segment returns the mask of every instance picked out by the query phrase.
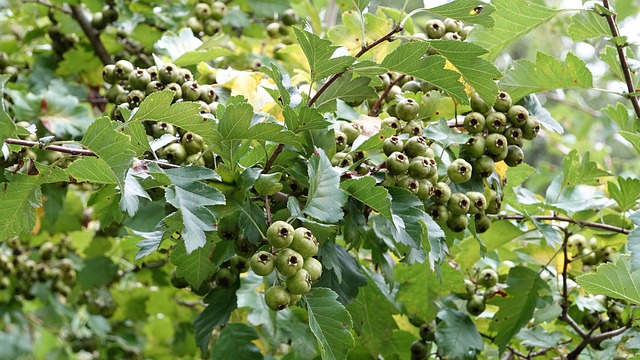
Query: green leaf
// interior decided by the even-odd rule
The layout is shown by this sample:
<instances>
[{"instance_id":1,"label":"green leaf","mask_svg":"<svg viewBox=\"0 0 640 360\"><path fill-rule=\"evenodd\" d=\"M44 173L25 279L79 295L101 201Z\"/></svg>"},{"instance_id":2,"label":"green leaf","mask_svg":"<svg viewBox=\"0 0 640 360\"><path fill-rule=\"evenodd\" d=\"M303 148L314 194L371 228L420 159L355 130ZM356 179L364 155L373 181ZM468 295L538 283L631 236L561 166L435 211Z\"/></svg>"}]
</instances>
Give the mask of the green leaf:
<instances>
[{"instance_id":1,"label":"green leaf","mask_svg":"<svg viewBox=\"0 0 640 360\"><path fill-rule=\"evenodd\" d=\"M104 186L91 194L86 204L93 209L93 217L100 221L101 226L107 226L115 222L119 223L123 221L124 215L119 206L119 199L120 195L118 190L113 186Z\"/></svg>"},{"instance_id":2,"label":"green leaf","mask_svg":"<svg viewBox=\"0 0 640 360\"><path fill-rule=\"evenodd\" d=\"M640 305L640 270L631 271L630 257L627 255L621 255L616 263L605 263L599 266L595 272L581 275L576 280L581 287L590 294L600 294L617 299L625 300L635 305Z\"/></svg>"},{"instance_id":3,"label":"green leaf","mask_svg":"<svg viewBox=\"0 0 640 360\"><path fill-rule=\"evenodd\" d=\"M358 342L362 344L372 355L376 355L380 353L389 341L392 334L398 327L393 317L398 311L394 306L382 292L378 286L370 279L367 285L362 288L354 302L346 307L353 319L355 333L358 334Z\"/></svg>"},{"instance_id":4,"label":"green leaf","mask_svg":"<svg viewBox=\"0 0 640 360\"><path fill-rule=\"evenodd\" d=\"M290 107L285 107L283 114L287 128L296 133L311 130L321 130L326 129L332 124L328 120L324 118L317 108L311 108L306 105L302 105L297 108L297 112Z\"/></svg>"},{"instance_id":5,"label":"green leaf","mask_svg":"<svg viewBox=\"0 0 640 360\"><path fill-rule=\"evenodd\" d=\"M487 54L487 50L477 45L470 42L452 41L433 41L429 44L436 50L438 54L446 58L462 76L466 82L474 88L474 89L489 106L493 105L499 90L498 86L495 81L503 76L495 65L480 56Z\"/></svg>"},{"instance_id":6,"label":"green leaf","mask_svg":"<svg viewBox=\"0 0 640 360\"><path fill-rule=\"evenodd\" d=\"M177 266L176 273L179 277L183 277L189 284L193 288L197 288L208 278L212 275L215 270L214 266L209 257L213 250L213 242L207 242L204 246L196 249L190 253L187 253L186 247L182 244L178 245L171 253L171 263Z\"/></svg>"},{"instance_id":7,"label":"green leaf","mask_svg":"<svg viewBox=\"0 0 640 360\"><path fill-rule=\"evenodd\" d=\"M370 2L370 0L352 0L360 12L364 11L366 9Z\"/></svg>"},{"instance_id":8,"label":"green leaf","mask_svg":"<svg viewBox=\"0 0 640 360\"><path fill-rule=\"evenodd\" d=\"M457 19L466 23L472 23L489 27L493 27L495 22L492 14L496 11L495 7L481 0L458 0L443 5L428 9L427 11L445 18L452 18Z\"/></svg>"},{"instance_id":9,"label":"green leaf","mask_svg":"<svg viewBox=\"0 0 640 360\"><path fill-rule=\"evenodd\" d=\"M118 266L115 264L108 258L104 256L98 256L92 258L86 259L82 268L78 273L78 281L84 290L88 290L102 286L107 284L114 279L118 271Z\"/></svg>"},{"instance_id":10,"label":"green leaf","mask_svg":"<svg viewBox=\"0 0 640 360\"><path fill-rule=\"evenodd\" d=\"M506 346L512 338L515 335L527 324L532 317L538 301L541 297L541 292L550 290L547 284L542 280L537 272L525 267L519 266L510 269L507 279L506 297L495 297L490 303L499 307L500 309L494 316L490 324L489 329L497 332L494 343L498 345L501 353L505 350Z\"/></svg>"},{"instance_id":11,"label":"green leaf","mask_svg":"<svg viewBox=\"0 0 640 360\"><path fill-rule=\"evenodd\" d=\"M270 174L261 174L259 178L254 182L254 187L257 193L262 196L272 195L282 190L283 186L282 182L280 180L283 174L279 173L274 173Z\"/></svg>"},{"instance_id":12,"label":"green leaf","mask_svg":"<svg viewBox=\"0 0 640 360\"><path fill-rule=\"evenodd\" d=\"M337 108L336 100L339 99L348 102L356 102L377 97L378 95L373 88L369 86L371 79L367 77L361 77L353 78L351 72L343 75L327 88L325 92L321 94L315 104L319 112L335 112Z\"/></svg>"},{"instance_id":13,"label":"green leaf","mask_svg":"<svg viewBox=\"0 0 640 360\"><path fill-rule=\"evenodd\" d=\"M337 294L330 289L322 288L313 288L308 294L304 296L307 306L309 322L309 327L318 340L319 344L321 348L322 358L326 360L335 360L346 359L349 351L355 345L354 340L350 332L353 325L351 317L349 313L342 304L337 301Z\"/></svg>"},{"instance_id":14,"label":"green leaf","mask_svg":"<svg viewBox=\"0 0 640 360\"><path fill-rule=\"evenodd\" d=\"M198 345L203 353L206 353L213 329L216 327L226 323L229 319L231 314L237 307L237 298L236 293L237 287L221 288L223 287L217 287L208 293L204 300L208 305L196 318L193 323L193 327L195 332L195 338Z\"/></svg>"},{"instance_id":15,"label":"green leaf","mask_svg":"<svg viewBox=\"0 0 640 360\"><path fill-rule=\"evenodd\" d=\"M439 349L439 354L448 356L454 359L461 359L474 358L474 352L476 354L484 348L484 342L474 323L467 314L461 311L446 308L438 312L437 316L440 321L437 326L436 333L436 339Z\"/></svg>"},{"instance_id":16,"label":"green leaf","mask_svg":"<svg viewBox=\"0 0 640 360\"><path fill-rule=\"evenodd\" d=\"M640 153L640 136L639 134L621 130L617 132L619 134L633 145L634 149L639 153Z\"/></svg>"},{"instance_id":17,"label":"green leaf","mask_svg":"<svg viewBox=\"0 0 640 360\"><path fill-rule=\"evenodd\" d=\"M477 28L472 31L470 35L469 40L490 51L485 57L491 61L495 60L504 49L540 25L548 21L559 12L558 11L527 0L495 0L490 3L495 7L495 12L491 15L495 21L494 27Z\"/></svg>"},{"instance_id":18,"label":"green leaf","mask_svg":"<svg viewBox=\"0 0 640 360\"><path fill-rule=\"evenodd\" d=\"M257 332L253 327L243 323L230 323L221 330L218 337L211 350L213 360L222 354L233 354L233 359L244 360L256 360L264 358L260 350L252 341L260 339Z\"/></svg>"},{"instance_id":19,"label":"green leaf","mask_svg":"<svg viewBox=\"0 0 640 360\"><path fill-rule=\"evenodd\" d=\"M219 121L217 130L218 135L215 143L220 142L230 142L242 140L254 140L269 141L299 147L301 146L294 133L285 129L281 124L261 122L252 125L254 114L253 108L247 101L247 99L241 96L237 96L228 99L226 106L219 108L217 113Z\"/></svg>"},{"instance_id":20,"label":"green leaf","mask_svg":"<svg viewBox=\"0 0 640 360\"><path fill-rule=\"evenodd\" d=\"M484 245L487 253L494 251L512 240L522 235L523 231L508 221L501 220L499 221L494 221L488 231L478 235ZM473 267L473 264L480 260L483 255L483 250L480 243L474 237L467 237L451 248L451 252L455 259L462 269L469 269Z\"/></svg>"},{"instance_id":21,"label":"green leaf","mask_svg":"<svg viewBox=\"0 0 640 360\"><path fill-rule=\"evenodd\" d=\"M634 272L640 269L640 227L636 227L627 237L627 248L630 254L631 271Z\"/></svg>"},{"instance_id":22,"label":"green leaf","mask_svg":"<svg viewBox=\"0 0 640 360\"><path fill-rule=\"evenodd\" d=\"M464 274L445 263L441 266L440 276L435 272L430 270L423 264L416 263L412 265L402 264L395 265L395 280L400 285L396 296L397 301L402 303L410 314L415 314L424 319L434 319L439 309L437 302L439 297L448 295L452 292L464 292Z\"/></svg>"},{"instance_id":23,"label":"green leaf","mask_svg":"<svg viewBox=\"0 0 640 360\"><path fill-rule=\"evenodd\" d=\"M326 77L335 74L343 72L349 68L354 62L355 58L351 56L342 56L332 57L335 51L339 49L339 46L333 45L331 41L319 37L311 32L299 29L298 27L293 27L297 39L308 61L311 71L311 78L312 82Z\"/></svg>"},{"instance_id":24,"label":"green leaf","mask_svg":"<svg viewBox=\"0 0 640 360\"><path fill-rule=\"evenodd\" d=\"M571 21L568 27L568 32L572 39L575 42L606 36L610 36L611 34L609 27L605 18L594 11L586 10L575 14L571 17Z\"/></svg>"},{"instance_id":25,"label":"green leaf","mask_svg":"<svg viewBox=\"0 0 640 360\"><path fill-rule=\"evenodd\" d=\"M366 176L361 178L347 180L341 183L340 187L351 196L360 201L382 215L393 223L393 219L391 211L391 197L389 194L388 190L381 186L376 186L376 181L374 177L370 176Z\"/></svg>"},{"instance_id":26,"label":"green leaf","mask_svg":"<svg viewBox=\"0 0 640 360\"><path fill-rule=\"evenodd\" d=\"M535 116L538 120L541 125L547 130L555 132L560 134L564 133L564 128L560 125L556 119L552 117L551 113L542 106L538 98L535 94L529 94L519 101L518 103L525 107L529 112L529 114Z\"/></svg>"},{"instance_id":27,"label":"green leaf","mask_svg":"<svg viewBox=\"0 0 640 360\"><path fill-rule=\"evenodd\" d=\"M445 68L446 61L444 57L436 55L432 56L424 57L430 46L430 42L422 41L403 43L397 48L382 61L381 66L393 71L404 73L429 82L447 92L459 103L464 104L468 104L469 100L465 90L464 86L460 80L460 73Z\"/></svg>"},{"instance_id":28,"label":"green leaf","mask_svg":"<svg viewBox=\"0 0 640 360\"><path fill-rule=\"evenodd\" d=\"M349 254L345 248L330 241L326 241L320 248L318 254L325 269L324 269L321 277L313 286L329 288L337 293L339 301L343 303L351 303L358 293L360 287L367 285L367 279L361 272L359 265L354 257Z\"/></svg>"},{"instance_id":29,"label":"green leaf","mask_svg":"<svg viewBox=\"0 0 640 360\"><path fill-rule=\"evenodd\" d=\"M600 110L605 113L619 126L622 131L626 131L628 132L635 133L637 128L636 119L629 114L629 110L623 103L617 102L614 107L612 104L608 105L607 108Z\"/></svg>"},{"instance_id":30,"label":"green leaf","mask_svg":"<svg viewBox=\"0 0 640 360\"><path fill-rule=\"evenodd\" d=\"M191 65L195 65L201 62L209 61L222 56L226 56L226 57L234 55L230 50L220 47L212 47L205 50L195 50L186 52L174 61L175 66L185 67Z\"/></svg>"},{"instance_id":31,"label":"green leaf","mask_svg":"<svg viewBox=\"0 0 640 360\"><path fill-rule=\"evenodd\" d=\"M400 330L395 330L392 335L388 342L386 342L385 347L382 349L381 354L385 360L393 360L410 359L411 355L411 346L414 341L418 339L416 336L406 331Z\"/></svg>"},{"instance_id":32,"label":"green leaf","mask_svg":"<svg viewBox=\"0 0 640 360\"><path fill-rule=\"evenodd\" d=\"M36 224L36 213L35 208L42 206L42 199L40 185L47 183L64 182L68 181L68 177L62 169L58 168L49 168L42 166L37 166L39 174L35 176L24 175L19 173L9 177L10 182L2 184L0 188L0 221L4 224L0 229L0 239L7 239L18 234L30 232Z\"/></svg>"},{"instance_id":33,"label":"green leaf","mask_svg":"<svg viewBox=\"0 0 640 360\"><path fill-rule=\"evenodd\" d=\"M391 228L391 232L393 236L394 242L401 243L416 249L420 249L425 232L425 221L431 218L424 211L423 203L414 195L404 189L393 187L388 190L392 198L392 210L394 218Z\"/></svg>"},{"instance_id":34,"label":"green leaf","mask_svg":"<svg viewBox=\"0 0 640 360\"><path fill-rule=\"evenodd\" d=\"M330 161L322 149L316 149L317 153L311 157L308 166L309 184L309 188L306 206L303 210L304 213L320 221L327 223L335 223L343 218L342 206L346 203L347 196L340 187L340 175L338 171L333 168Z\"/></svg>"},{"instance_id":35,"label":"green leaf","mask_svg":"<svg viewBox=\"0 0 640 360\"><path fill-rule=\"evenodd\" d=\"M178 209L182 215L184 227L182 235L185 245L187 254L205 245L206 241L205 232L214 230L216 221L214 214L207 206L220 205L225 204L225 197L220 191L199 181L202 180L219 178L217 174L211 170L206 168L195 166L189 166L176 169L170 169L166 170L166 174L171 180L173 184L166 189L165 196L168 202Z\"/></svg>"},{"instance_id":36,"label":"green leaf","mask_svg":"<svg viewBox=\"0 0 640 360\"><path fill-rule=\"evenodd\" d=\"M595 186L601 184L600 178L611 175L608 171L602 170L598 168L596 163L590 160L589 152L586 152L583 157L582 161L580 161L579 156L576 150L573 150L565 156L562 166L563 168L563 179L562 188L578 184L591 185Z\"/></svg>"},{"instance_id":37,"label":"green leaf","mask_svg":"<svg viewBox=\"0 0 640 360\"><path fill-rule=\"evenodd\" d=\"M538 51L536 58L536 62L524 59L516 60L512 69L506 72L504 77L500 83L502 89L510 94L513 100L516 101L529 94L557 89L579 88L586 89L593 87L593 80L592 75L584 62L572 53L568 52L564 63L551 56Z\"/></svg>"},{"instance_id":38,"label":"green leaf","mask_svg":"<svg viewBox=\"0 0 640 360\"><path fill-rule=\"evenodd\" d=\"M203 118L199 112L200 104L196 102L181 102L172 104L174 93L169 90L163 90L151 94L144 99L130 121L144 121L165 122L202 136L207 144L212 143L214 139L217 139L215 129L213 123L206 118Z\"/></svg>"},{"instance_id":39,"label":"green leaf","mask_svg":"<svg viewBox=\"0 0 640 360\"><path fill-rule=\"evenodd\" d=\"M537 327L523 329L518 333L517 337L521 342L522 345L533 348L535 347L544 348L552 348L556 346L561 342L563 338L563 334L558 331L554 331L550 333L546 330L539 326L535 326Z\"/></svg>"},{"instance_id":40,"label":"green leaf","mask_svg":"<svg viewBox=\"0 0 640 360\"><path fill-rule=\"evenodd\" d=\"M633 208L640 198L640 180L633 178L627 178L617 177L617 185L612 182L608 182L608 191L612 199L614 199L618 204L620 208L620 212L625 212Z\"/></svg>"},{"instance_id":41,"label":"green leaf","mask_svg":"<svg viewBox=\"0 0 640 360\"><path fill-rule=\"evenodd\" d=\"M609 67L608 69L615 77L621 81L625 81L625 77L621 67L618 53L616 47L608 45L604 49L600 54L600 59L606 63ZM629 60L636 58L632 50L628 47L626 47L626 54Z\"/></svg>"},{"instance_id":42,"label":"green leaf","mask_svg":"<svg viewBox=\"0 0 640 360\"><path fill-rule=\"evenodd\" d=\"M424 133L427 138L431 140L435 141L439 143L445 148L446 148L454 144L465 144L469 140L470 136L466 133L457 132L452 130L448 125L445 119L441 119L436 123L432 123L425 129Z\"/></svg>"},{"instance_id":43,"label":"green leaf","mask_svg":"<svg viewBox=\"0 0 640 360\"><path fill-rule=\"evenodd\" d=\"M88 182L98 184L116 184L117 180L109 165L104 160L94 157L84 157L73 162L67 169L68 174L80 182Z\"/></svg>"},{"instance_id":44,"label":"green leaf","mask_svg":"<svg viewBox=\"0 0 640 360\"><path fill-rule=\"evenodd\" d=\"M2 142L2 146L7 146L3 143L5 139L15 136L16 132L16 125L11 119L7 112L5 101L4 97L0 97L0 141ZM0 94L4 94L6 82L10 79L10 75L0 75Z\"/></svg>"}]
</instances>

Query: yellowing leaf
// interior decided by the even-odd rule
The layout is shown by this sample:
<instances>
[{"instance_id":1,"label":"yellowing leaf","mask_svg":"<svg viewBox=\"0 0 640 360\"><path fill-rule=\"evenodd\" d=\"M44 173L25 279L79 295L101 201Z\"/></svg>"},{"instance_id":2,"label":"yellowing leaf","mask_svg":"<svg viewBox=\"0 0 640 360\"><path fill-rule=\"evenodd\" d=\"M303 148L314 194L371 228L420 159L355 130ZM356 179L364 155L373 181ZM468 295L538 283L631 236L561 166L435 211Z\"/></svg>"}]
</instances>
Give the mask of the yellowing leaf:
<instances>
[{"instance_id":1,"label":"yellowing leaf","mask_svg":"<svg viewBox=\"0 0 640 360\"><path fill-rule=\"evenodd\" d=\"M504 161L500 161L496 163L495 164L495 169L501 179L504 179L505 178L508 167Z\"/></svg>"}]
</instances>

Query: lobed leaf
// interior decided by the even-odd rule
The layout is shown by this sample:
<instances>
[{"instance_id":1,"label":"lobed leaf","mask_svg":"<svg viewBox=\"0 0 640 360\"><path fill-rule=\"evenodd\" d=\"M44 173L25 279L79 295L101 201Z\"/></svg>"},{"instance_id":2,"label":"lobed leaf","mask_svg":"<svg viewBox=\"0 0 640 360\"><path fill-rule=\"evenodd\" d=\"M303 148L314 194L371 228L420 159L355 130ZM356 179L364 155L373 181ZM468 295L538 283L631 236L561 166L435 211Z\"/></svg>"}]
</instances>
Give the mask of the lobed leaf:
<instances>
[{"instance_id":1,"label":"lobed leaf","mask_svg":"<svg viewBox=\"0 0 640 360\"><path fill-rule=\"evenodd\" d=\"M340 176L337 170L333 168L330 161L322 149L316 149L317 153L311 157L308 166L309 184L309 188L306 206L303 210L304 213L320 221L327 223L337 223L343 216L342 206L346 203L347 196L340 187Z\"/></svg>"},{"instance_id":2,"label":"lobed leaf","mask_svg":"<svg viewBox=\"0 0 640 360\"><path fill-rule=\"evenodd\" d=\"M343 72L349 68L357 59L351 56L334 55L339 48L330 41L322 38L310 32L293 27L297 39L308 61L311 71L311 78L312 82L329 76Z\"/></svg>"},{"instance_id":3,"label":"lobed leaf","mask_svg":"<svg viewBox=\"0 0 640 360\"><path fill-rule=\"evenodd\" d=\"M445 18L453 18L465 22L482 25L488 27L492 27L495 23L493 15L496 10L494 6L483 1L479 0L458 0L446 4L431 8L428 8L427 11Z\"/></svg>"},{"instance_id":4,"label":"lobed leaf","mask_svg":"<svg viewBox=\"0 0 640 360\"><path fill-rule=\"evenodd\" d=\"M252 327L243 323L229 323L220 332L211 350L211 354L233 354L233 359L244 360L259 360L264 358L260 350L253 342L254 340L258 340L259 338L257 331Z\"/></svg>"},{"instance_id":5,"label":"lobed leaf","mask_svg":"<svg viewBox=\"0 0 640 360\"><path fill-rule=\"evenodd\" d=\"M351 196L355 198L370 207L374 210L381 214L390 221L393 221L391 210L391 197L389 194L388 190L380 186L376 186L376 181L374 177L370 176L366 176L361 178L347 180L341 183L340 187Z\"/></svg>"},{"instance_id":6,"label":"lobed leaf","mask_svg":"<svg viewBox=\"0 0 640 360\"><path fill-rule=\"evenodd\" d=\"M196 317L193 323L196 341L199 346L201 351L205 353L208 347L213 329L216 327L226 323L229 319L231 314L237 307L237 298L236 293L237 287L221 288L223 287L216 287L204 297L204 302L209 305Z\"/></svg>"},{"instance_id":7,"label":"lobed leaf","mask_svg":"<svg viewBox=\"0 0 640 360\"><path fill-rule=\"evenodd\" d=\"M353 337L350 332L353 325L352 319L345 307L336 300L338 295L330 289L322 288L314 288L304 297L307 305L309 324L310 329L316 337L321 348L322 358L326 360L334 360L347 359L347 354L355 345Z\"/></svg>"},{"instance_id":8,"label":"lobed leaf","mask_svg":"<svg viewBox=\"0 0 640 360\"><path fill-rule=\"evenodd\" d=\"M474 358L473 354L476 354L484 348L484 342L473 321L469 317L469 315L461 311L446 308L438 312L437 316L440 321L437 326L436 333L436 339L439 349L439 353L448 355L452 358L459 359Z\"/></svg>"},{"instance_id":9,"label":"lobed leaf","mask_svg":"<svg viewBox=\"0 0 640 360\"><path fill-rule=\"evenodd\" d=\"M599 266L595 272L581 275L576 280L585 291L594 294L600 294L617 299L625 300L635 305L640 305L640 270L632 270L630 258L628 255L621 255L616 263L605 263Z\"/></svg>"},{"instance_id":10,"label":"lobed leaf","mask_svg":"<svg viewBox=\"0 0 640 360\"><path fill-rule=\"evenodd\" d=\"M619 176L617 179L617 185L611 181L607 183L609 193L612 199L614 199L618 204L620 208L620 212L625 212L633 208L640 199L640 180L635 178L624 178Z\"/></svg>"},{"instance_id":11,"label":"lobed leaf","mask_svg":"<svg viewBox=\"0 0 640 360\"><path fill-rule=\"evenodd\" d=\"M568 27L568 32L573 41L582 41L605 36L610 36L611 34L609 27L605 18L596 13L596 11L590 10L586 10L575 14L571 17L571 21Z\"/></svg>"},{"instance_id":12,"label":"lobed leaf","mask_svg":"<svg viewBox=\"0 0 640 360\"><path fill-rule=\"evenodd\" d=\"M209 258L212 252L214 247L212 242L208 242L203 246L189 253L188 254L185 245L181 244L174 249L171 254L171 263L177 266L176 271L176 275L185 279L192 288L197 288L214 273L215 268L212 262Z\"/></svg>"}]
</instances>

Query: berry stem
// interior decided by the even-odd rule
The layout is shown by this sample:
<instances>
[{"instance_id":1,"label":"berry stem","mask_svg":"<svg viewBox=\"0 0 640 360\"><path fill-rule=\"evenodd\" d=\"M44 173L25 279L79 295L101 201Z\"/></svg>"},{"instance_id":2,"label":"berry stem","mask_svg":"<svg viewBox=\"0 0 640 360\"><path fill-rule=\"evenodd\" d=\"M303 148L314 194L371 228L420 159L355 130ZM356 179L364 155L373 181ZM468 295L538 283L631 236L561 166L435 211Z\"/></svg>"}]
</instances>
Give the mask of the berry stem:
<instances>
[{"instance_id":1,"label":"berry stem","mask_svg":"<svg viewBox=\"0 0 640 360\"><path fill-rule=\"evenodd\" d=\"M628 235L632 231L620 227L606 224L587 221L574 219L569 217L554 215L539 215L535 216L530 216L530 218L538 220L559 221L566 222L578 225L582 227L587 227L601 229ZM512 214L507 215L498 215L496 218L506 220L525 220L528 218L522 215Z\"/></svg>"},{"instance_id":2,"label":"berry stem","mask_svg":"<svg viewBox=\"0 0 640 360\"><path fill-rule=\"evenodd\" d=\"M402 74L399 76L391 82L389 84L377 100L371 109L369 113L369 116L375 116L377 112L385 98L386 98L393 87L405 77L405 74Z\"/></svg>"},{"instance_id":3,"label":"berry stem","mask_svg":"<svg viewBox=\"0 0 640 360\"><path fill-rule=\"evenodd\" d=\"M104 65L113 64L113 59L106 50L102 42L99 37L99 32L92 27L90 22L85 16L81 7L77 5L73 5L75 6L71 6L71 13L72 17L76 20L89 40L96 54Z\"/></svg>"},{"instance_id":4,"label":"berry stem","mask_svg":"<svg viewBox=\"0 0 640 360\"><path fill-rule=\"evenodd\" d=\"M628 97L632 104L638 120L640 120L640 107L639 96L635 95L636 96L630 95L636 93L636 91L629 67L626 55L624 51L625 45L623 44L616 44L616 47L620 63L627 87L629 96ZM615 13L611 15L603 15L606 19L613 37L619 37L620 35L616 19L616 15ZM607 10L611 10L610 7L609 0L603 0L603 5Z\"/></svg>"}]
</instances>

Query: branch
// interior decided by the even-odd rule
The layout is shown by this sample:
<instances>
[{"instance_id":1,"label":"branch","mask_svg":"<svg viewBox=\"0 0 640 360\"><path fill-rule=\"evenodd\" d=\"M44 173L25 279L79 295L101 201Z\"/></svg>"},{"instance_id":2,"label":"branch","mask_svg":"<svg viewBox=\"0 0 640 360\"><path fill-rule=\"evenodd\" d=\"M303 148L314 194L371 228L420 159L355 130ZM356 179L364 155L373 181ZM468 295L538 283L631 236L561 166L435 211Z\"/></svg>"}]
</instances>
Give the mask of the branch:
<instances>
[{"instance_id":1,"label":"branch","mask_svg":"<svg viewBox=\"0 0 640 360\"><path fill-rule=\"evenodd\" d=\"M51 145L47 146L43 143L35 141L24 140L18 139L9 138L5 139L5 143L10 144L23 146L30 147L37 147L43 150L55 151L72 155L77 156L88 156L99 157L96 153L90 150L85 149L73 148L64 146L56 145ZM159 167L166 169L174 168L178 168L181 166L173 164L164 162L158 162L150 160L144 160L145 164L146 163L156 162Z\"/></svg>"},{"instance_id":2,"label":"branch","mask_svg":"<svg viewBox=\"0 0 640 360\"><path fill-rule=\"evenodd\" d=\"M629 96L628 97L632 104L636 114L636 116L640 121L640 106L639 97L635 95L636 91L633 81L624 49L625 45L616 44L616 47L620 63L627 87ZM604 14L612 34L614 38L620 36L615 14L611 15ZM603 6L608 10L610 10L609 0L603 0Z\"/></svg>"},{"instance_id":3,"label":"branch","mask_svg":"<svg viewBox=\"0 0 640 360\"><path fill-rule=\"evenodd\" d=\"M555 215L539 215L535 216L530 216L530 218L538 220L561 221L570 223L575 224L582 227L587 227L601 229L628 235L632 231L624 228L606 224L580 220L574 219L573 218ZM496 218L506 220L526 220L527 218L522 215L510 214L512 215L498 215Z\"/></svg>"},{"instance_id":4,"label":"branch","mask_svg":"<svg viewBox=\"0 0 640 360\"><path fill-rule=\"evenodd\" d=\"M392 88L406 76L403 73L391 82L389 84L385 89L370 110L369 115L370 116L375 116L382 103L389 93Z\"/></svg>"},{"instance_id":5,"label":"branch","mask_svg":"<svg viewBox=\"0 0 640 360\"><path fill-rule=\"evenodd\" d=\"M628 323L624 326L614 330L608 332L602 333L595 335L590 335L586 336L580 344L572 351L567 355L567 360L573 360L578 359L581 352L590 344L594 344L602 341L622 334L631 328L632 322L631 318Z\"/></svg>"},{"instance_id":6,"label":"branch","mask_svg":"<svg viewBox=\"0 0 640 360\"><path fill-rule=\"evenodd\" d=\"M71 6L72 17L76 20L89 40L96 54L104 65L113 63L113 60L109 54L106 50L99 37L99 32L92 27L88 19L84 15L82 8L77 5L73 5L75 6Z\"/></svg>"}]
</instances>

